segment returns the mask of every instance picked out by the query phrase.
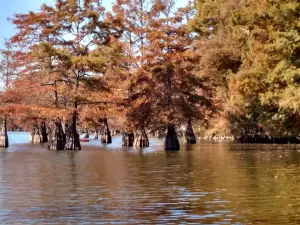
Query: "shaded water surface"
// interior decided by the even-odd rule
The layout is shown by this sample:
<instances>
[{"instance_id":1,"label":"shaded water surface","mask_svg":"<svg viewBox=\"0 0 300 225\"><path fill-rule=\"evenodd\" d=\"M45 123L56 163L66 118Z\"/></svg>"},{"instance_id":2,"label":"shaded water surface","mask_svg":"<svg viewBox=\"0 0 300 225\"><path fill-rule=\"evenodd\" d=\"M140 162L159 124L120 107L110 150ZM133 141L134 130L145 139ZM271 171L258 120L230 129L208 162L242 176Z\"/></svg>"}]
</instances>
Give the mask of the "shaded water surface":
<instances>
[{"instance_id":1,"label":"shaded water surface","mask_svg":"<svg viewBox=\"0 0 300 225\"><path fill-rule=\"evenodd\" d=\"M83 150L78 152L55 152L47 151L45 146L27 144L28 138L28 133L10 133L11 147L0 152L0 224L263 224L267 225L300 224L300 147L288 145L277 146L271 145L239 145L215 143L202 143L191 146L186 146L182 142L182 150L178 152L163 152L162 140L151 140L151 147L141 151L133 148L120 148L120 137L113 137L114 145L103 146L97 141L83 144Z\"/></svg>"}]
</instances>

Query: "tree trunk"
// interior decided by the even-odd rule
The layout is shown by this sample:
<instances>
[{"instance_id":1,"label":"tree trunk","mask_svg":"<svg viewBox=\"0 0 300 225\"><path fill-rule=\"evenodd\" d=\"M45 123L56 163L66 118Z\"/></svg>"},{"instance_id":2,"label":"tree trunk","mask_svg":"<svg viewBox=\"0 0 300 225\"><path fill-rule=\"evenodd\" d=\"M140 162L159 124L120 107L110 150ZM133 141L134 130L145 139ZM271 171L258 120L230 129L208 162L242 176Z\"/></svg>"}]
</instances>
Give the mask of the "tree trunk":
<instances>
[{"instance_id":1,"label":"tree trunk","mask_svg":"<svg viewBox=\"0 0 300 225\"><path fill-rule=\"evenodd\" d=\"M33 129L33 142L34 144L39 143L41 143L41 136L39 127L36 125L35 125Z\"/></svg>"},{"instance_id":2,"label":"tree trunk","mask_svg":"<svg viewBox=\"0 0 300 225\"><path fill-rule=\"evenodd\" d=\"M105 144L109 144L113 142L112 141L111 133L108 126L107 118L105 118L104 121L104 130L101 136L101 142Z\"/></svg>"},{"instance_id":3,"label":"tree trunk","mask_svg":"<svg viewBox=\"0 0 300 225\"><path fill-rule=\"evenodd\" d=\"M7 119L5 116L3 120L2 130L0 134L0 147L5 147L5 148L9 147L8 135L7 132Z\"/></svg>"},{"instance_id":4,"label":"tree trunk","mask_svg":"<svg viewBox=\"0 0 300 225\"><path fill-rule=\"evenodd\" d=\"M133 132L124 132L122 136L122 146L125 146L132 147L134 143L134 136Z\"/></svg>"},{"instance_id":5,"label":"tree trunk","mask_svg":"<svg viewBox=\"0 0 300 225\"><path fill-rule=\"evenodd\" d=\"M30 140L33 144L40 143L41 143L41 139L40 130L37 124L34 124L32 128L32 130L30 134Z\"/></svg>"},{"instance_id":6,"label":"tree trunk","mask_svg":"<svg viewBox=\"0 0 300 225\"><path fill-rule=\"evenodd\" d=\"M34 143L34 140L35 130L33 127L30 133L29 140L31 143Z\"/></svg>"},{"instance_id":7,"label":"tree trunk","mask_svg":"<svg viewBox=\"0 0 300 225\"><path fill-rule=\"evenodd\" d=\"M170 124L172 125L168 125L166 138L165 139L165 150L170 151L176 151L180 150L180 147L179 142L177 136L177 135L174 124Z\"/></svg>"},{"instance_id":8,"label":"tree trunk","mask_svg":"<svg viewBox=\"0 0 300 225\"><path fill-rule=\"evenodd\" d=\"M196 139L193 129L192 125L191 120L189 120L187 126L187 128L185 134L185 138L187 143L190 144L196 144Z\"/></svg>"},{"instance_id":9,"label":"tree trunk","mask_svg":"<svg viewBox=\"0 0 300 225\"><path fill-rule=\"evenodd\" d=\"M95 140L100 138L99 137L97 130L95 130L94 138Z\"/></svg>"},{"instance_id":10,"label":"tree trunk","mask_svg":"<svg viewBox=\"0 0 300 225\"><path fill-rule=\"evenodd\" d=\"M146 132L144 128L141 129L141 130L137 132L135 143L136 146L140 148L145 147L149 147L149 140Z\"/></svg>"},{"instance_id":11,"label":"tree trunk","mask_svg":"<svg viewBox=\"0 0 300 225\"><path fill-rule=\"evenodd\" d=\"M48 142L47 132L46 128L46 124L43 120L43 123L42 121L40 127L41 133L40 131L41 135L41 143L45 143Z\"/></svg>"},{"instance_id":12,"label":"tree trunk","mask_svg":"<svg viewBox=\"0 0 300 225\"><path fill-rule=\"evenodd\" d=\"M58 119L58 121L55 121L53 126L48 128L48 149L51 150L63 150L65 149L66 137L61 123Z\"/></svg>"},{"instance_id":13,"label":"tree trunk","mask_svg":"<svg viewBox=\"0 0 300 225\"><path fill-rule=\"evenodd\" d=\"M68 150L81 150L80 140L79 135L77 131L76 123L77 119L77 113L75 110L72 115L72 120L70 125L66 125L66 144L65 149Z\"/></svg>"},{"instance_id":14,"label":"tree trunk","mask_svg":"<svg viewBox=\"0 0 300 225\"><path fill-rule=\"evenodd\" d=\"M46 130L48 142L50 142L52 138L52 130L54 127L53 125L51 129L51 125L48 125L47 130Z\"/></svg>"}]
</instances>

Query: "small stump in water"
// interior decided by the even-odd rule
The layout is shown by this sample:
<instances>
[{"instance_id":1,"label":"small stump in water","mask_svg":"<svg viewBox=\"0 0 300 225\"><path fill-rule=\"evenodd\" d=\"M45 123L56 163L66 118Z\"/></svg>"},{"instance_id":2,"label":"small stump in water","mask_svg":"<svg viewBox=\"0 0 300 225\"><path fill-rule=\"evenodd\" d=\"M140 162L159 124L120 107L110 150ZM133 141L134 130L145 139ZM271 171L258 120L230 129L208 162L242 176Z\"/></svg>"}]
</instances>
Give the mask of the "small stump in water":
<instances>
[{"instance_id":1,"label":"small stump in water","mask_svg":"<svg viewBox=\"0 0 300 225\"><path fill-rule=\"evenodd\" d=\"M185 134L185 138L187 143L190 144L196 144L196 139L193 129L191 121L189 119L187 126L187 128Z\"/></svg>"},{"instance_id":2,"label":"small stump in water","mask_svg":"<svg viewBox=\"0 0 300 225\"><path fill-rule=\"evenodd\" d=\"M137 132L135 141L135 145L140 148L147 147L149 147L149 140L146 132L144 128L143 128L138 132Z\"/></svg>"},{"instance_id":3,"label":"small stump in water","mask_svg":"<svg viewBox=\"0 0 300 225\"><path fill-rule=\"evenodd\" d=\"M124 132L122 136L122 146L125 146L132 147L134 143L134 136L133 132Z\"/></svg>"},{"instance_id":4,"label":"small stump in water","mask_svg":"<svg viewBox=\"0 0 300 225\"><path fill-rule=\"evenodd\" d=\"M170 151L176 151L180 150L180 147L176 131L174 125L168 125L166 138L165 139L165 150Z\"/></svg>"}]
</instances>

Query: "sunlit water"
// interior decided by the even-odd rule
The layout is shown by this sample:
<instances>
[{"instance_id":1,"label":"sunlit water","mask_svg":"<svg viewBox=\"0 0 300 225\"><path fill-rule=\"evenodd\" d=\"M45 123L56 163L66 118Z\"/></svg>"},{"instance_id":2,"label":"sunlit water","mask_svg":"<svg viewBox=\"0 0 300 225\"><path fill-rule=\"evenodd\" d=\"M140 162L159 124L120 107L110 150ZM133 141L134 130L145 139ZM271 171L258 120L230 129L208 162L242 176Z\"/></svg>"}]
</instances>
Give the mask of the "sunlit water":
<instances>
[{"instance_id":1,"label":"sunlit water","mask_svg":"<svg viewBox=\"0 0 300 225\"><path fill-rule=\"evenodd\" d=\"M47 151L45 146L28 144L28 133L22 132L13 132L9 134L11 147L0 151L0 224L262 224L267 225L300 224L300 147L289 145L237 145L222 143L213 143L203 142L196 145L186 146L183 142L181 152L164 152L162 140L152 139L150 148L140 150L133 148L120 148L121 139L117 136L113 137L113 144L106 146L101 145L99 140L82 144L83 150L76 152L59 152Z\"/></svg>"}]
</instances>

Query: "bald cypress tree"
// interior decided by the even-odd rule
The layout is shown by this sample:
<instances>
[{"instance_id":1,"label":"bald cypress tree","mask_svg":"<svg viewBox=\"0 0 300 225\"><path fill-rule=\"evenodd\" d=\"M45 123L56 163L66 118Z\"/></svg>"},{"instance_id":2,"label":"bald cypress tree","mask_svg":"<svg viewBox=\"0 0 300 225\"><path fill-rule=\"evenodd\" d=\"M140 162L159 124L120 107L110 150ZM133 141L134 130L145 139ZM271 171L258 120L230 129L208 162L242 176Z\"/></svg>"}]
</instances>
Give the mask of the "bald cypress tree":
<instances>
[{"instance_id":1,"label":"bald cypress tree","mask_svg":"<svg viewBox=\"0 0 300 225\"><path fill-rule=\"evenodd\" d=\"M180 147L176 131L176 127L186 123L191 120L196 119L203 119L210 110L211 106L208 93L202 79L196 75L194 70L197 56L193 54L193 46L194 36L187 31L186 17L190 12L187 8L176 11L174 7L174 1L162 1L153 3L152 7L145 17L147 20L147 26L143 29L145 40L141 53L136 57L139 63L137 68L134 72L134 78L131 87L130 97L131 105L128 114L130 120L137 127L155 130L165 129L166 133L165 150L179 150Z\"/></svg>"},{"instance_id":2,"label":"bald cypress tree","mask_svg":"<svg viewBox=\"0 0 300 225\"><path fill-rule=\"evenodd\" d=\"M37 60L37 64L51 62L47 68L55 72L44 76L49 77L49 80L43 84L55 86L55 95L57 107L63 107L71 110L71 115L66 120L69 128L65 130L66 134L66 144L65 148L68 150L81 150L77 128L79 108L79 104L88 104L93 100L89 98L95 90L95 85L99 84L96 91L100 91L103 86L103 76L108 66L111 62L118 55L119 47L115 44L121 33L117 22L110 18L105 18L105 10L100 1L78 0L57 0L54 6L43 5L39 12L19 15L16 15L12 21L17 27L18 32L13 38L13 42L26 44L27 48L32 50ZM33 37L38 37L33 43L28 41Z\"/></svg>"}]
</instances>

